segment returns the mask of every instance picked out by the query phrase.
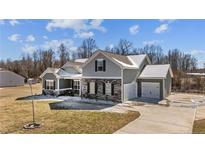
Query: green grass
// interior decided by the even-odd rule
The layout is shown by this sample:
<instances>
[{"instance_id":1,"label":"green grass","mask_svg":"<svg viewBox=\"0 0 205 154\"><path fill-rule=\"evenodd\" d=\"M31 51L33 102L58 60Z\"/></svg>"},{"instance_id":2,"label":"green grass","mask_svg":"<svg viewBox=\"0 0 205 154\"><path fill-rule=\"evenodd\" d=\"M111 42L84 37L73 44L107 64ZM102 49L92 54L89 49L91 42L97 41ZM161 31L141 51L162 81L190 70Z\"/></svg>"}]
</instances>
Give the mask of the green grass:
<instances>
[{"instance_id":1,"label":"green grass","mask_svg":"<svg viewBox=\"0 0 205 154\"><path fill-rule=\"evenodd\" d=\"M196 120L194 121L193 132L195 134L205 134L205 119L200 119L202 120Z\"/></svg>"},{"instance_id":2,"label":"green grass","mask_svg":"<svg viewBox=\"0 0 205 154\"><path fill-rule=\"evenodd\" d=\"M0 89L0 133L25 133L50 134L55 133L59 134L64 133L73 133L78 134L85 133L89 133L93 134L98 133L112 133L140 116L139 112L118 113L100 112L91 111L69 110L50 110L48 102L49 104L52 101L35 101L35 105L36 121L42 124L41 128L30 130L26 130L22 129L24 125L32 121L32 111L31 104L29 100L16 100L17 97L21 97L29 95L29 90L27 85L23 87L18 87L12 88ZM40 93L40 85L33 88L35 93Z\"/></svg>"}]
</instances>

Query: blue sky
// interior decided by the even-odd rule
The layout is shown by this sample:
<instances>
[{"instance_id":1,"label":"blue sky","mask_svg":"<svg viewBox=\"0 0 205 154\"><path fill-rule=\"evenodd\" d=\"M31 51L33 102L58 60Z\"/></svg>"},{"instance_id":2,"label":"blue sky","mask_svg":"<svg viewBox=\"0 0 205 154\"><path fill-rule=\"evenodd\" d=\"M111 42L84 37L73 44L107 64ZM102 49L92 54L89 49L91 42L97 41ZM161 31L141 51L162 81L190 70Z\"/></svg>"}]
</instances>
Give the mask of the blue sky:
<instances>
[{"instance_id":1,"label":"blue sky","mask_svg":"<svg viewBox=\"0 0 205 154\"><path fill-rule=\"evenodd\" d=\"M184 52L192 54L198 59L199 67L202 67L205 60L205 20L131 20L125 19L127 20L0 20L0 59L19 59L23 54L32 53L32 51L39 48L46 49L51 48L56 49L59 44L63 42L69 48L75 51L77 47L81 44L82 40L89 37L94 37L99 48L103 49L107 46L112 46L118 43L120 38L130 40L135 47L142 47L147 44L157 44L163 47L165 54L168 49L172 49L177 48Z\"/></svg>"}]
</instances>

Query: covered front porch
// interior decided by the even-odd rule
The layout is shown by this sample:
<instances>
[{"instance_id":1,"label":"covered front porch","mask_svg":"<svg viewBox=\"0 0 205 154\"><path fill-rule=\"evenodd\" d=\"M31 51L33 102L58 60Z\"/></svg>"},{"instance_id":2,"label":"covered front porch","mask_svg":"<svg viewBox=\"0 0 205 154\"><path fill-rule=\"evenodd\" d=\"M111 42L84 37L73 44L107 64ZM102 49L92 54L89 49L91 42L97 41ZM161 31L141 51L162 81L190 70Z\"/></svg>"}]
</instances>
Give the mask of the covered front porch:
<instances>
[{"instance_id":1,"label":"covered front porch","mask_svg":"<svg viewBox=\"0 0 205 154\"><path fill-rule=\"evenodd\" d=\"M43 91L44 94L48 94L55 95L60 96L58 95L71 96L80 96L81 94L81 83L80 79L63 78L58 78L55 80L47 80L45 81L45 85Z\"/></svg>"},{"instance_id":2,"label":"covered front porch","mask_svg":"<svg viewBox=\"0 0 205 154\"><path fill-rule=\"evenodd\" d=\"M58 78L58 82L59 84L57 86L58 95L62 95L75 96L80 96L81 94L80 83L80 79L68 79L60 78L59 80Z\"/></svg>"}]
</instances>

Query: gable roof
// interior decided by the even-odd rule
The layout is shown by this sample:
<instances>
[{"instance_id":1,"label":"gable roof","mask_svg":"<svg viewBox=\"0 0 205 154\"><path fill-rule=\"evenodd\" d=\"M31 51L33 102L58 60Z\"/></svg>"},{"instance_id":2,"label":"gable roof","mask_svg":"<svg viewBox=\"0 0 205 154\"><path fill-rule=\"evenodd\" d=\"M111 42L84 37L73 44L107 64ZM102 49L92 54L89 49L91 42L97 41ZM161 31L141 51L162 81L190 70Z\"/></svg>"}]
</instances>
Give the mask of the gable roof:
<instances>
[{"instance_id":1,"label":"gable roof","mask_svg":"<svg viewBox=\"0 0 205 154\"><path fill-rule=\"evenodd\" d=\"M170 72L171 77L173 77L173 74L171 69L170 64L164 64L160 65L146 65L146 66L138 78L140 79L151 78L166 78L168 72Z\"/></svg>"},{"instance_id":2,"label":"gable roof","mask_svg":"<svg viewBox=\"0 0 205 154\"><path fill-rule=\"evenodd\" d=\"M148 63L151 64L151 62L147 55L146 54L143 54L139 55L131 55L127 56L130 60L131 62L132 60L132 64L133 63L139 68L142 63L144 60L145 59L147 59Z\"/></svg>"},{"instance_id":3,"label":"gable roof","mask_svg":"<svg viewBox=\"0 0 205 154\"><path fill-rule=\"evenodd\" d=\"M83 67L85 66L91 61L100 53L102 54L109 59L118 65L122 68L125 68L138 69L141 64L146 57L148 60L148 62L150 62L149 58L145 55L136 55L128 56L116 54L108 52L102 50L98 50L81 66Z\"/></svg>"},{"instance_id":4,"label":"gable roof","mask_svg":"<svg viewBox=\"0 0 205 154\"><path fill-rule=\"evenodd\" d=\"M80 67L84 64L81 62L77 62L69 61L65 63L62 67L63 68L67 66L75 66Z\"/></svg>"},{"instance_id":5,"label":"gable roof","mask_svg":"<svg viewBox=\"0 0 205 154\"><path fill-rule=\"evenodd\" d=\"M58 68L54 68L48 67L40 76L41 79L46 73L51 73L55 75L57 77L58 77L57 73L59 69Z\"/></svg>"},{"instance_id":6,"label":"gable roof","mask_svg":"<svg viewBox=\"0 0 205 154\"><path fill-rule=\"evenodd\" d=\"M73 60L76 62L80 62L83 63L89 59L87 58L82 58L80 59L81 58Z\"/></svg>"},{"instance_id":7,"label":"gable roof","mask_svg":"<svg viewBox=\"0 0 205 154\"><path fill-rule=\"evenodd\" d=\"M60 75L59 76L59 77L63 78L67 78L70 79L68 78L74 79L83 77L82 76L82 74L78 73L80 74L76 74L70 73L60 68L57 72L56 74Z\"/></svg>"},{"instance_id":8,"label":"gable roof","mask_svg":"<svg viewBox=\"0 0 205 154\"><path fill-rule=\"evenodd\" d=\"M128 65L132 65L132 63L127 56L116 54L108 52L102 51L100 52L104 52L102 53L112 58L113 59L115 59Z\"/></svg>"}]
</instances>

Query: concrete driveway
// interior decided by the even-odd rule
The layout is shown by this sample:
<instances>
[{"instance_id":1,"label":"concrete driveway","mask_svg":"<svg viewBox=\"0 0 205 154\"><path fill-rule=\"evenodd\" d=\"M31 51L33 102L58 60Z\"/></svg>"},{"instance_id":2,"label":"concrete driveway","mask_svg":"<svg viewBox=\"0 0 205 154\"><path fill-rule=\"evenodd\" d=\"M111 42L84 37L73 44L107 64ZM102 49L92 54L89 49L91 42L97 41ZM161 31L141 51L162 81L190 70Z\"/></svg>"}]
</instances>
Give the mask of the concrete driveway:
<instances>
[{"instance_id":1,"label":"concrete driveway","mask_svg":"<svg viewBox=\"0 0 205 154\"><path fill-rule=\"evenodd\" d=\"M146 133L153 134L166 133L168 134L173 133L182 134L186 133L187 134L192 133L192 131L193 123L196 111L196 106L193 106L192 100L199 97L199 95L195 95L177 94L173 94L175 95L170 95L169 100L172 101L169 106L165 106L151 103L137 102L138 101L132 102L134 101L123 104L120 104L116 106L106 109L107 111L120 112L124 112L128 110L137 111L139 111L141 115L139 118L131 122L122 128L115 132L115 133L120 134L139 134L137 133L146 134Z\"/></svg>"},{"instance_id":2,"label":"concrete driveway","mask_svg":"<svg viewBox=\"0 0 205 154\"><path fill-rule=\"evenodd\" d=\"M138 106L134 107L134 110L139 111L141 115L140 117L127 125L116 132L115 133L125 134L126 133L132 134L139 133L150 133L148 134L157 133L186 133L192 133L192 129L194 117L195 110L194 108L174 107L168 107L157 105L153 105L147 104L143 106Z\"/></svg>"}]
</instances>

